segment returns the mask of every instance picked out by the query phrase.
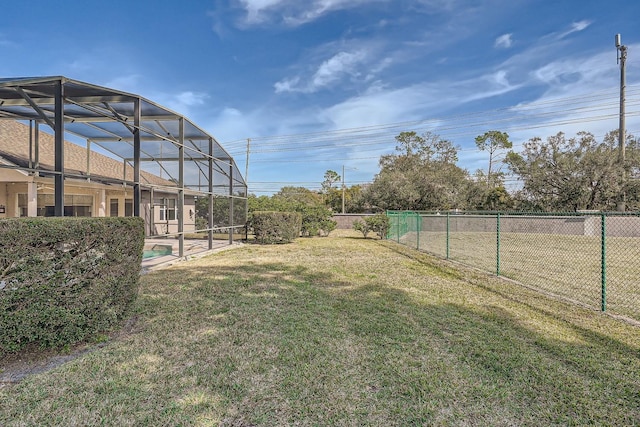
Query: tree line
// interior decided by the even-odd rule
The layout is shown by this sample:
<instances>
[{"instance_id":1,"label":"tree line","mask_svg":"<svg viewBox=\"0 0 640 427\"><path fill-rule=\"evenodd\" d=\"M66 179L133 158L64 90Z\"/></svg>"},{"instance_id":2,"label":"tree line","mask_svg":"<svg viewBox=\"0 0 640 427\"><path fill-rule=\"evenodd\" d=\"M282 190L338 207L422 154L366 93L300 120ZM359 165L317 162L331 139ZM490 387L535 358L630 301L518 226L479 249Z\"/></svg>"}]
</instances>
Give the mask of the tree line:
<instances>
[{"instance_id":1,"label":"tree line","mask_svg":"<svg viewBox=\"0 0 640 427\"><path fill-rule=\"evenodd\" d=\"M599 142L591 132L580 132L571 138L561 132L543 139L536 136L524 143L520 152L516 152L506 132L492 130L476 137L475 142L478 149L487 154L487 168L472 173L457 164L459 147L452 142L433 133L402 132L395 137L396 145L394 153L381 156L379 160L379 171L370 184L341 188L339 174L331 169L325 173L321 191L314 191L301 187L285 187L273 196L249 197L250 210L268 207L278 210L295 206L323 207L334 213L341 213L343 204L346 213L378 212L389 210L451 210L574 211L591 210L614 211L624 206L627 210L640 210L640 144L632 134L626 140L626 154L624 163L620 161L617 132L610 132ZM516 181L515 190L508 191L505 184L507 170Z\"/></svg>"}]
</instances>

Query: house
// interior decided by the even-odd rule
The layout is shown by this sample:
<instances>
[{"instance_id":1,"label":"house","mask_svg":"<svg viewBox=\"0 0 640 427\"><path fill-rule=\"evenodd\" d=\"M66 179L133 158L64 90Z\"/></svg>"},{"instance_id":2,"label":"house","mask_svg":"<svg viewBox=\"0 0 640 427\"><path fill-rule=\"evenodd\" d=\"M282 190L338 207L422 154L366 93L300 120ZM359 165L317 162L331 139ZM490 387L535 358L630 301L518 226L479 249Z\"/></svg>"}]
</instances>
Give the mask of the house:
<instances>
[{"instance_id":1,"label":"house","mask_svg":"<svg viewBox=\"0 0 640 427\"><path fill-rule=\"evenodd\" d=\"M35 122L25 123L14 120L0 120L0 166L0 210L0 218L15 217L54 216L54 187L52 171L54 171L54 136L46 131L46 126L37 126ZM65 181L64 204L64 216L104 217L109 216L133 216L133 188L125 183L133 181L133 168L124 162L71 142L64 141L64 168L69 177ZM178 233L177 190L175 182L141 170L141 216L145 219L147 236ZM185 193L183 212L185 233L195 231L195 195Z\"/></svg>"}]
</instances>

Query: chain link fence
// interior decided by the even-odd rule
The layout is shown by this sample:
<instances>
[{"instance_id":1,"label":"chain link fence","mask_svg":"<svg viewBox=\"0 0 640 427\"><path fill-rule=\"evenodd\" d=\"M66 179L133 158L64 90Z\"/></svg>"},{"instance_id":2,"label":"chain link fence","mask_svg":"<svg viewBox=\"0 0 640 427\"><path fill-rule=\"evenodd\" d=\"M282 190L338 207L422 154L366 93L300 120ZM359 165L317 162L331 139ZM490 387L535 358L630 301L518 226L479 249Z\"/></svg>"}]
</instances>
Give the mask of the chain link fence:
<instances>
[{"instance_id":1,"label":"chain link fence","mask_svg":"<svg viewBox=\"0 0 640 427\"><path fill-rule=\"evenodd\" d=\"M454 213L389 211L390 229L387 238L407 246L514 280L526 286L559 296L593 308L640 320L640 212L628 213L504 213L492 212Z\"/></svg>"}]
</instances>

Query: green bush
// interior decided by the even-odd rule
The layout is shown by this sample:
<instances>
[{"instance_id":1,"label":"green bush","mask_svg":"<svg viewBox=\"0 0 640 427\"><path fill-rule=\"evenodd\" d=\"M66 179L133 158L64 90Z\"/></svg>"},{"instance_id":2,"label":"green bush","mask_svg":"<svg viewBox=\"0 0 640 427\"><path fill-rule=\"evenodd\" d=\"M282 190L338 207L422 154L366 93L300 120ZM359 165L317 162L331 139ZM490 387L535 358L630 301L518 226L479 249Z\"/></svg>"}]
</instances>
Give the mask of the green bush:
<instances>
[{"instance_id":1,"label":"green bush","mask_svg":"<svg viewBox=\"0 0 640 427\"><path fill-rule=\"evenodd\" d=\"M368 234L371 230L371 229L368 223L362 220L357 219L353 223L353 229L362 233L364 238L367 238Z\"/></svg>"},{"instance_id":2,"label":"green bush","mask_svg":"<svg viewBox=\"0 0 640 427\"><path fill-rule=\"evenodd\" d=\"M249 196L248 203L250 212L274 211L283 212L299 212L302 218L301 227L301 235L305 237L326 236L336 228L337 224L332 218L332 211L325 206L320 195L302 187L284 187L278 193L271 197L266 196L254 197Z\"/></svg>"},{"instance_id":3,"label":"green bush","mask_svg":"<svg viewBox=\"0 0 640 427\"><path fill-rule=\"evenodd\" d=\"M326 219L321 222L320 233L321 236L326 237L334 230L335 230L337 226L337 222L335 220L331 219Z\"/></svg>"},{"instance_id":4,"label":"green bush","mask_svg":"<svg viewBox=\"0 0 640 427\"><path fill-rule=\"evenodd\" d=\"M0 332L0 354L17 351L31 343L46 347L59 347L74 343L116 326L122 319L137 296L144 238L144 221L140 218L20 218L0 220Z\"/></svg>"},{"instance_id":5,"label":"green bush","mask_svg":"<svg viewBox=\"0 0 640 427\"><path fill-rule=\"evenodd\" d=\"M370 229L376 233L381 239L385 239L387 235L390 225L389 219L385 213L379 213L372 216L365 218L365 222L369 225Z\"/></svg>"},{"instance_id":6,"label":"green bush","mask_svg":"<svg viewBox=\"0 0 640 427\"><path fill-rule=\"evenodd\" d=\"M288 243L300 236L302 217L300 213L296 212L257 211L252 213L251 218L251 224L256 240L262 244Z\"/></svg>"},{"instance_id":7,"label":"green bush","mask_svg":"<svg viewBox=\"0 0 640 427\"><path fill-rule=\"evenodd\" d=\"M337 222L332 219L332 212L324 206L301 206L300 210L302 217L302 223L301 230L302 236L308 237L321 236L328 236L328 234L336 228Z\"/></svg>"},{"instance_id":8,"label":"green bush","mask_svg":"<svg viewBox=\"0 0 640 427\"><path fill-rule=\"evenodd\" d=\"M364 238L367 238L367 235L372 231L374 232L382 239L386 238L390 225L388 217L384 213L380 213L375 215L366 217L362 220L358 220L354 221L353 226L354 230L358 231L363 233Z\"/></svg>"}]
</instances>

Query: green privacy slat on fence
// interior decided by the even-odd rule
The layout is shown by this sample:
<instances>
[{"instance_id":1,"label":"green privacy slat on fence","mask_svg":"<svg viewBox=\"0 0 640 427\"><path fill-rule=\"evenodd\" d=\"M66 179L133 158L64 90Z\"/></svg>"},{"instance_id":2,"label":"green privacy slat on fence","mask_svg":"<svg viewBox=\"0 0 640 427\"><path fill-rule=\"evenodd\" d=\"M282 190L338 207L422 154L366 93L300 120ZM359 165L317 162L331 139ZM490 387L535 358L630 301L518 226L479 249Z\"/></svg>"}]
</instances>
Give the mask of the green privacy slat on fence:
<instances>
[{"instance_id":1,"label":"green privacy slat on fence","mask_svg":"<svg viewBox=\"0 0 640 427\"><path fill-rule=\"evenodd\" d=\"M606 213L596 212L574 213L480 212L425 212L389 211L388 215L394 228L388 235L398 242L438 256L466 264L526 285L591 307L640 320L640 287L637 282L640 275L640 213Z\"/></svg>"},{"instance_id":2,"label":"green privacy slat on fence","mask_svg":"<svg viewBox=\"0 0 640 427\"><path fill-rule=\"evenodd\" d=\"M496 218L496 275L500 277L500 213L497 213Z\"/></svg>"},{"instance_id":3,"label":"green privacy slat on fence","mask_svg":"<svg viewBox=\"0 0 640 427\"><path fill-rule=\"evenodd\" d=\"M446 260L450 259L450 215L451 214L447 213L446 226Z\"/></svg>"},{"instance_id":4,"label":"green privacy slat on fence","mask_svg":"<svg viewBox=\"0 0 640 427\"><path fill-rule=\"evenodd\" d=\"M416 215L415 219L416 221L416 230L417 234L416 241L416 249L420 250L420 229L421 219L419 215Z\"/></svg>"},{"instance_id":5,"label":"green privacy slat on fence","mask_svg":"<svg viewBox=\"0 0 640 427\"><path fill-rule=\"evenodd\" d=\"M606 310L606 217L603 213L601 216L601 310L604 311Z\"/></svg>"}]
</instances>

